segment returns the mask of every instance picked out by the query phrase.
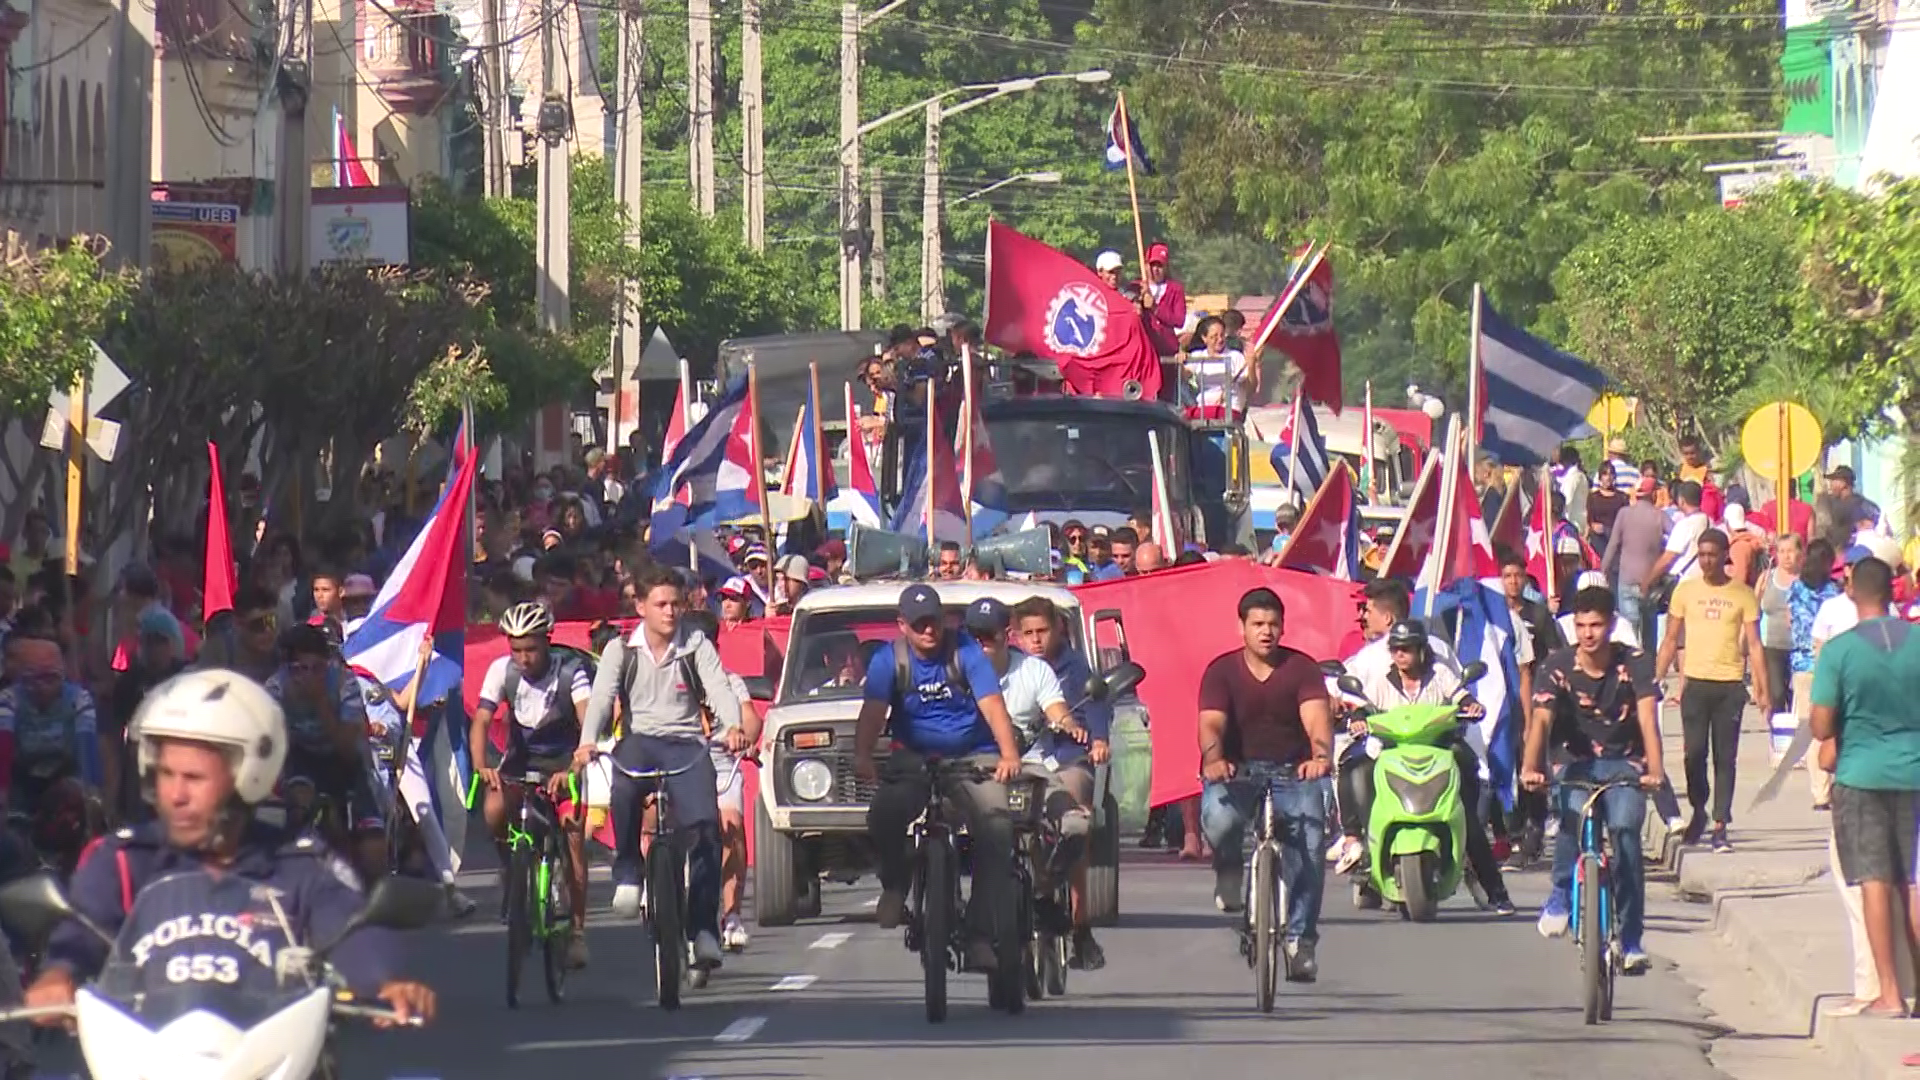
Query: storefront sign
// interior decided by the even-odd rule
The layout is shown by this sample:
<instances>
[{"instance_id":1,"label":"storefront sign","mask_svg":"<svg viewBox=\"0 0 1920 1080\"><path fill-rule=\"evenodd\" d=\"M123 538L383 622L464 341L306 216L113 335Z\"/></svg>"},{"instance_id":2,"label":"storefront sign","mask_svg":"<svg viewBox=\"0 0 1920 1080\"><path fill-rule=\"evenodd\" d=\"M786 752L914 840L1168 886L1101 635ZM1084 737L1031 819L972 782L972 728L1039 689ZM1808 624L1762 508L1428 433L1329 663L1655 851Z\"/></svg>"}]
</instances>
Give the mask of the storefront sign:
<instances>
[{"instance_id":1,"label":"storefront sign","mask_svg":"<svg viewBox=\"0 0 1920 1080\"><path fill-rule=\"evenodd\" d=\"M184 270L237 261L237 233L241 210L237 205L156 200L152 202L151 259L156 270Z\"/></svg>"},{"instance_id":2,"label":"storefront sign","mask_svg":"<svg viewBox=\"0 0 1920 1080\"><path fill-rule=\"evenodd\" d=\"M363 187L355 188L317 188L312 191L308 241L310 265L406 265L410 260L410 212L409 191L396 187Z\"/></svg>"}]
</instances>

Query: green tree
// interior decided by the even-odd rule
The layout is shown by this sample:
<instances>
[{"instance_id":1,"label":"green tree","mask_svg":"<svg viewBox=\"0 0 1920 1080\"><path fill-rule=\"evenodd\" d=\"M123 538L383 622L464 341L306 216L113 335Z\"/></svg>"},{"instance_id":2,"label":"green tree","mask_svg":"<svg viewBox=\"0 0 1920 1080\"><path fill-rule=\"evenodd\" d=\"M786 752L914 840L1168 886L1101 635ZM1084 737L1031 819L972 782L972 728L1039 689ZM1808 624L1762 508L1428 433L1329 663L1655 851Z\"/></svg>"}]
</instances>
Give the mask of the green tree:
<instances>
[{"instance_id":1,"label":"green tree","mask_svg":"<svg viewBox=\"0 0 1920 1080\"><path fill-rule=\"evenodd\" d=\"M105 240L79 238L76 243L60 248L14 256L0 251L0 360L0 412L32 418L44 411L49 394L69 387L93 365L93 344L137 281L132 273L110 269L101 261L106 251Z\"/></svg>"}]
</instances>

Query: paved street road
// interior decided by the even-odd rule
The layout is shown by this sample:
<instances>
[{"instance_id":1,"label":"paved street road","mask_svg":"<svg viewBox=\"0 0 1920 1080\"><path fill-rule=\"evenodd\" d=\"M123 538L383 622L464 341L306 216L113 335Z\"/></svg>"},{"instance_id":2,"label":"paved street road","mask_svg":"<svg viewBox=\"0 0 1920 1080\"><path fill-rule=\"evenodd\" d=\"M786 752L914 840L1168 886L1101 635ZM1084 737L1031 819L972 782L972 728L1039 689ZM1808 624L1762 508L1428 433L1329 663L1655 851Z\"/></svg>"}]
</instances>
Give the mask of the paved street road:
<instances>
[{"instance_id":1,"label":"paved street road","mask_svg":"<svg viewBox=\"0 0 1920 1080\"><path fill-rule=\"evenodd\" d=\"M655 1007L644 933L605 915L606 885L596 887L592 969L575 976L565 1005L550 1006L532 972L517 1012L504 1005L502 937L486 906L469 924L436 929L417 945L424 972L442 991L442 1022L431 1030L390 1035L354 1034L344 1049L348 1076L489 1080L565 1076L758 1080L849 1077L924 1080L998 1074L1131 1080L1251 1076L1304 1067L1327 1077L1530 1078L1612 1075L1692 1080L1716 1075L1703 1059L1702 1040L1719 1033L1694 1006L1695 993L1661 963L1649 977L1622 981L1616 1022L1596 1029L1580 1023L1575 950L1537 937L1524 907L1541 899L1543 874L1513 878L1523 915L1501 920L1454 900L1438 925L1417 926L1351 908L1343 884L1330 885L1316 986L1284 985L1275 1015L1262 1017L1252 1008L1251 977L1211 901L1208 872L1131 852L1123 877L1123 925L1103 933L1110 965L1098 974L1073 973L1067 999L1039 1002L1018 1018L990 1012L981 976L955 977L949 1022L935 1027L923 1019L918 969L896 932L881 932L871 919L872 889L830 889L825 917L785 931L757 931L752 945L674 1015ZM491 890L475 889L476 897L498 905Z\"/></svg>"}]
</instances>

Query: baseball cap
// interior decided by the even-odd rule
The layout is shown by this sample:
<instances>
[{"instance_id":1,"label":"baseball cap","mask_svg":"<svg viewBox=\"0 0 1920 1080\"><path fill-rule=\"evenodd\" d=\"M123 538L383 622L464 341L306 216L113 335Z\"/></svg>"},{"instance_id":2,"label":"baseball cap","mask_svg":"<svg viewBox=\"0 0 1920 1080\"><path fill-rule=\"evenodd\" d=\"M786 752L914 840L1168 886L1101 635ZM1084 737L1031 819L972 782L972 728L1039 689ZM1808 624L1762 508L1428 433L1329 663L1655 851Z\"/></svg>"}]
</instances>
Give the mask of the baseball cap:
<instances>
[{"instance_id":1,"label":"baseball cap","mask_svg":"<svg viewBox=\"0 0 1920 1080\"><path fill-rule=\"evenodd\" d=\"M1844 554L1844 561L1847 566L1852 566L1865 559L1873 557L1872 550L1861 544L1855 544L1847 549Z\"/></svg>"},{"instance_id":2,"label":"baseball cap","mask_svg":"<svg viewBox=\"0 0 1920 1080\"><path fill-rule=\"evenodd\" d=\"M743 565L749 565L755 561L767 562L769 557L765 548L757 545L748 548L742 561Z\"/></svg>"},{"instance_id":3,"label":"baseball cap","mask_svg":"<svg viewBox=\"0 0 1920 1080\"><path fill-rule=\"evenodd\" d=\"M1556 555L1578 555L1582 553L1580 543L1577 538L1570 536L1561 536L1555 542L1554 549Z\"/></svg>"},{"instance_id":4,"label":"baseball cap","mask_svg":"<svg viewBox=\"0 0 1920 1080\"><path fill-rule=\"evenodd\" d=\"M824 543L818 548L817 553L823 559L837 558L843 560L847 557L847 549L844 540L834 539Z\"/></svg>"},{"instance_id":5,"label":"baseball cap","mask_svg":"<svg viewBox=\"0 0 1920 1080\"><path fill-rule=\"evenodd\" d=\"M747 599L750 595L750 586L744 577L735 576L726 580L717 591L722 598L741 600Z\"/></svg>"},{"instance_id":6,"label":"baseball cap","mask_svg":"<svg viewBox=\"0 0 1920 1080\"><path fill-rule=\"evenodd\" d=\"M806 581L810 580L809 574L810 564L804 556L798 555L788 555L778 561L777 570L782 577L793 580Z\"/></svg>"},{"instance_id":7,"label":"baseball cap","mask_svg":"<svg viewBox=\"0 0 1920 1080\"><path fill-rule=\"evenodd\" d=\"M1099 254L1094 265L1097 271L1118 270L1124 266L1124 259L1117 251L1107 250Z\"/></svg>"},{"instance_id":8,"label":"baseball cap","mask_svg":"<svg viewBox=\"0 0 1920 1080\"><path fill-rule=\"evenodd\" d=\"M1855 482L1856 478L1854 471L1849 465L1841 464L1825 474L1825 479L1834 480L1842 480L1851 484Z\"/></svg>"},{"instance_id":9,"label":"baseball cap","mask_svg":"<svg viewBox=\"0 0 1920 1080\"><path fill-rule=\"evenodd\" d=\"M583 456L584 464L590 467L596 466L607 458L607 453L600 447L594 447L587 450Z\"/></svg>"},{"instance_id":10,"label":"baseball cap","mask_svg":"<svg viewBox=\"0 0 1920 1080\"><path fill-rule=\"evenodd\" d=\"M932 586L924 584L908 585L901 593L898 603L899 617L909 625L926 619L942 617L944 610L939 594Z\"/></svg>"},{"instance_id":11,"label":"baseball cap","mask_svg":"<svg viewBox=\"0 0 1920 1080\"><path fill-rule=\"evenodd\" d=\"M378 590L372 578L365 574L352 574L347 577L342 584L343 596L350 598L368 598L377 596Z\"/></svg>"},{"instance_id":12,"label":"baseball cap","mask_svg":"<svg viewBox=\"0 0 1920 1080\"><path fill-rule=\"evenodd\" d=\"M969 604L964 615L965 626L969 631L989 633L1004 633L1011 624L1010 609L1001 601L991 597L984 597Z\"/></svg>"},{"instance_id":13,"label":"baseball cap","mask_svg":"<svg viewBox=\"0 0 1920 1080\"><path fill-rule=\"evenodd\" d=\"M1607 587L1607 579L1602 572L1595 570L1588 570L1582 572L1575 580L1575 588L1581 590L1597 587L1603 588Z\"/></svg>"},{"instance_id":14,"label":"baseball cap","mask_svg":"<svg viewBox=\"0 0 1920 1080\"><path fill-rule=\"evenodd\" d=\"M1170 250L1167 244L1163 242L1156 242L1147 249L1146 259L1149 264L1166 264L1169 260Z\"/></svg>"},{"instance_id":15,"label":"baseball cap","mask_svg":"<svg viewBox=\"0 0 1920 1080\"><path fill-rule=\"evenodd\" d=\"M735 535L727 540L726 551L730 557L738 557L749 546L750 542L745 536Z\"/></svg>"}]
</instances>

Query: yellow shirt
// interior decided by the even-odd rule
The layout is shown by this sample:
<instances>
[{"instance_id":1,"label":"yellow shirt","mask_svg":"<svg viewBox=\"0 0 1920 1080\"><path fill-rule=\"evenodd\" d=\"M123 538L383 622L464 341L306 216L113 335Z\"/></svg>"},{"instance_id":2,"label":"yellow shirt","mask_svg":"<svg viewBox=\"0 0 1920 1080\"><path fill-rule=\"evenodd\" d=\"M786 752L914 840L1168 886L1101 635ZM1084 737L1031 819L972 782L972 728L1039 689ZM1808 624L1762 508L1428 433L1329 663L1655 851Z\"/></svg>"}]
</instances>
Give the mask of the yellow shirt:
<instances>
[{"instance_id":1,"label":"yellow shirt","mask_svg":"<svg viewBox=\"0 0 1920 1080\"><path fill-rule=\"evenodd\" d=\"M1681 669L1686 678L1706 681L1741 682L1745 673L1741 650L1746 628L1757 623L1759 612L1756 595L1751 588L1732 580L1719 586L1709 585L1703 578L1685 579L1675 588L1668 612L1680 618L1685 633Z\"/></svg>"}]
</instances>

